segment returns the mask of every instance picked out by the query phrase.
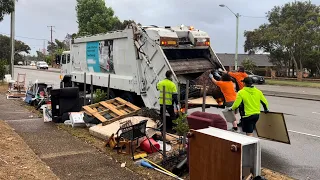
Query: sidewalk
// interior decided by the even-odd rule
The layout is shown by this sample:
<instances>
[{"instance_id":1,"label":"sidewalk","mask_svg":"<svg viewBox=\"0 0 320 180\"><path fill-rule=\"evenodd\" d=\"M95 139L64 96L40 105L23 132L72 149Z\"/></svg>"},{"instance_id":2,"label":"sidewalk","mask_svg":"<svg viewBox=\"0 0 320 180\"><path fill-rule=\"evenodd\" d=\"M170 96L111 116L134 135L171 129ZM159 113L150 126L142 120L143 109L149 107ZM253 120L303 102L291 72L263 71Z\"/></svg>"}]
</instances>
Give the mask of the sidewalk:
<instances>
[{"instance_id":1,"label":"sidewalk","mask_svg":"<svg viewBox=\"0 0 320 180\"><path fill-rule=\"evenodd\" d=\"M57 180L58 178L50 169L45 163L41 161L39 157L34 153L22 139L10 126L3 121L0 121L0 148L0 179L6 180L25 179L33 179L40 180L44 179L49 180Z\"/></svg>"},{"instance_id":2,"label":"sidewalk","mask_svg":"<svg viewBox=\"0 0 320 180\"><path fill-rule=\"evenodd\" d=\"M285 97L289 98L302 99L309 100L320 101L320 89L316 88L300 87L283 86L269 85L256 85L256 87L263 91L264 94L268 96Z\"/></svg>"},{"instance_id":3,"label":"sidewalk","mask_svg":"<svg viewBox=\"0 0 320 180\"><path fill-rule=\"evenodd\" d=\"M42 118L33 118L28 111L23 108L16 100L7 100L3 94L0 94L0 119L5 120L22 138L26 143L35 153L43 161L50 167L54 174L58 176L61 179L75 180L82 179L92 179L96 180L100 179L109 180L120 180L143 179L125 168L121 168L119 163L117 163L110 157L100 152L95 148L76 138L64 131L57 128L55 124L43 122Z\"/></svg>"}]
</instances>

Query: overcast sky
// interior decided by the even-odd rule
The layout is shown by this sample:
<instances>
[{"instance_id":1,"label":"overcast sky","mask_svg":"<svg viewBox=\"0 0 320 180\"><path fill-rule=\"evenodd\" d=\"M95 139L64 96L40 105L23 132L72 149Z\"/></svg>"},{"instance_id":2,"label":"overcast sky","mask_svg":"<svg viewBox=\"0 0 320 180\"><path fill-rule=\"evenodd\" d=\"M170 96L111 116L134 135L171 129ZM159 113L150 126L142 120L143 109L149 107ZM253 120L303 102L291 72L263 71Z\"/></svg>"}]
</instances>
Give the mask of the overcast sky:
<instances>
[{"instance_id":1,"label":"overcast sky","mask_svg":"<svg viewBox=\"0 0 320 180\"><path fill-rule=\"evenodd\" d=\"M256 18L240 17L239 34L239 52L244 53L243 45L245 40L243 36L243 31L255 29L268 20L258 17L264 17L266 12L270 10L276 5L281 5L292 1L288 0L160 0L106 0L106 5L110 6L114 9L115 13L121 20L132 19L144 25L191 25L198 29L208 32L211 37L211 45L216 52L223 53L235 53L236 25L236 18L228 9L219 7L219 4L225 4L234 12L244 16L250 16ZM34 40L21 37L27 37L41 39L45 39L50 40L50 30L47 26L54 25L54 29L53 38L63 39L67 33L73 33L77 32L76 12L75 10L76 0L19 0L16 6L16 38L25 42L31 47L33 55L35 51L43 48L44 40ZM10 16L6 16L4 21L0 22L0 33L10 34ZM312 3L320 5L320 0L312 0Z\"/></svg>"}]
</instances>

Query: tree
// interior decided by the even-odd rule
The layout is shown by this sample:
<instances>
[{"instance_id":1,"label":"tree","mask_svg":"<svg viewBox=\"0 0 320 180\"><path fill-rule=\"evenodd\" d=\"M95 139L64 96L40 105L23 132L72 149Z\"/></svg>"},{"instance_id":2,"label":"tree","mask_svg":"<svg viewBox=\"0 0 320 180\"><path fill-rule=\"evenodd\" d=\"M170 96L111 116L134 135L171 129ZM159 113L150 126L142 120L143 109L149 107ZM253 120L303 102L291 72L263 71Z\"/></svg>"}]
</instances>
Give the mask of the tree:
<instances>
[{"instance_id":1,"label":"tree","mask_svg":"<svg viewBox=\"0 0 320 180\"><path fill-rule=\"evenodd\" d=\"M105 1L103 0L77 0L76 11L77 11L78 27L79 28L78 33L79 36L88 35L92 35L101 33L105 33L109 31L122 30L126 28L126 26L135 22L132 20L125 20L121 22L118 17L114 15L114 10L110 7L106 7Z\"/></svg>"},{"instance_id":2,"label":"tree","mask_svg":"<svg viewBox=\"0 0 320 180\"><path fill-rule=\"evenodd\" d=\"M55 41L51 43L52 42L48 42L47 51L48 49L49 54L57 54L61 55L63 51L68 50L69 50L70 47L68 43L67 42L68 40L61 41L57 39L55 39ZM67 36L69 37L68 34Z\"/></svg>"},{"instance_id":3,"label":"tree","mask_svg":"<svg viewBox=\"0 0 320 180\"><path fill-rule=\"evenodd\" d=\"M109 31L113 30L114 25L115 25L121 21L115 16L114 17L114 12L112 8L110 7L106 7L105 2L104 0L77 0L76 10L77 12L78 26L79 30L78 34L83 35L90 35L102 33L105 33Z\"/></svg>"},{"instance_id":4,"label":"tree","mask_svg":"<svg viewBox=\"0 0 320 180\"><path fill-rule=\"evenodd\" d=\"M3 81L4 77L7 72L6 73L7 68L6 70L7 61L2 59L0 59L0 78L3 83Z\"/></svg>"},{"instance_id":5,"label":"tree","mask_svg":"<svg viewBox=\"0 0 320 180\"><path fill-rule=\"evenodd\" d=\"M269 23L261 25L259 28L252 31L245 32L246 41L244 47L246 52L252 53L262 49L265 52L269 52L274 62L278 61L278 64L293 64L298 76L298 80L302 78L302 72L306 64L306 60L310 53L314 49L320 44L320 6L315 5L308 1L304 2L297 1L285 4L284 6L277 6L267 13ZM283 61L285 57L287 60Z\"/></svg>"},{"instance_id":6,"label":"tree","mask_svg":"<svg viewBox=\"0 0 320 180\"><path fill-rule=\"evenodd\" d=\"M10 41L10 37L2 35L0 35L0 59L6 60L8 64L10 61L11 53ZM19 59L20 60L22 59L22 55L21 57L20 53L24 52L28 54L29 54L30 49L31 50L29 46L24 43L24 42L16 40L15 43L15 61Z\"/></svg>"},{"instance_id":7,"label":"tree","mask_svg":"<svg viewBox=\"0 0 320 180\"><path fill-rule=\"evenodd\" d=\"M257 67L255 63L256 62L254 62L248 58L246 59L242 62L242 66L247 70L253 72L256 68Z\"/></svg>"},{"instance_id":8,"label":"tree","mask_svg":"<svg viewBox=\"0 0 320 180\"><path fill-rule=\"evenodd\" d=\"M14 9L14 5L13 0L0 0L0 23L3 20L4 16L11 13Z\"/></svg>"}]
</instances>

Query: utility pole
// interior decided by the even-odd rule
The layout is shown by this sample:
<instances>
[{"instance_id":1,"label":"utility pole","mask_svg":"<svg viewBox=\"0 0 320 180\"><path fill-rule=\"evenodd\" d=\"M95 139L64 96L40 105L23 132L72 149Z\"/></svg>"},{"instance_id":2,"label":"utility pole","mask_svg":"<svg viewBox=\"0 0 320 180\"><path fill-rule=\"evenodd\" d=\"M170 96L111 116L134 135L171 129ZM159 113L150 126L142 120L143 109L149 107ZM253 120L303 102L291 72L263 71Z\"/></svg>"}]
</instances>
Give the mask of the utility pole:
<instances>
[{"instance_id":1,"label":"utility pole","mask_svg":"<svg viewBox=\"0 0 320 180\"><path fill-rule=\"evenodd\" d=\"M13 0L14 9L11 13L11 52L10 69L10 73L12 77L13 80L14 77L14 63L15 47L15 37L14 39L15 35L15 0Z\"/></svg>"},{"instance_id":2,"label":"utility pole","mask_svg":"<svg viewBox=\"0 0 320 180\"><path fill-rule=\"evenodd\" d=\"M48 26L46 27L50 27L51 37L51 47L53 43L53 27L56 27L54 26ZM54 57L53 52L51 52L52 54L51 66L53 67Z\"/></svg>"},{"instance_id":3,"label":"utility pole","mask_svg":"<svg viewBox=\"0 0 320 180\"><path fill-rule=\"evenodd\" d=\"M221 7L225 7L231 12L235 15L236 19L236 45L235 56L235 60L234 62L235 66L235 70L239 69L238 68L238 41L239 33L238 35L239 31L239 19L240 15L239 13L235 13L227 6L223 4L218 5Z\"/></svg>"},{"instance_id":4,"label":"utility pole","mask_svg":"<svg viewBox=\"0 0 320 180\"><path fill-rule=\"evenodd\" d=\"M238 12L235 16L236 16L236 43L235 58L235 70L239 69L238 68L238 47L239 31L239 18L240 16Z\"/></svg>"}]
</instances>

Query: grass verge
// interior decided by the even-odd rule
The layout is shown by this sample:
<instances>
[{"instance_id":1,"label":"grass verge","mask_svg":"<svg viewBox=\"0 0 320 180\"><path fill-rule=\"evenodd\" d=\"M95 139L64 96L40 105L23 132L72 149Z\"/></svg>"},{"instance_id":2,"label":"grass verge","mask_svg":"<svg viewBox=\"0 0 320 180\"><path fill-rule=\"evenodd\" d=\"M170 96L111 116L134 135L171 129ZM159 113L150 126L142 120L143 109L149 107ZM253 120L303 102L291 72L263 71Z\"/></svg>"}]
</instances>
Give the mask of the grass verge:
<instances>
[{"instance_id":1,"label":"grass verge","mask_svg":"<svg viewBox=\"0 0 320 180\"><path fill-rule=\"evenodd\" d=\"M134 163L130 158L130 156L122 155L124 154L119 154L114 150L105 147L105 143L103 140L93 137L89 132L87 128L72 128L71 126L67 126L63 124L59 124L57 125L58 129L64 130L76 137L95 147L100 151L105 153L111 157L117 162L122 163L126 162L126 168L127 168L132 171L140 174L148 179L170 179L168 176L164 176L161 174L148 169L143 168L136 165ZM271 170L264 168L262 170L262 175L267 178L265 179L272 180L293 180L293 179L287 176ZM182 177L185 179L189 179L188 175L187 177ZM150 156L148 158L152 160Z\"/></svg>"},{"instance_id":2,"label":"grass verge","mask_svg":"<svg viewBox=\"0 0 320 180\"><path fill-rule=\"evenodd\" d=\"M266 80L266 84L271 85L289 86L300 87L305 87L316 88L320 88L320 83L316 82L308 82L304 81L298 82L300 81L286 80L273 80L269 79L271 80Z\"/></svg>"},{"instance_id":3,"label":"grass verge","mask_svg":"<svg viewBox=\"0 0 320 180\"><path fill-rule=\"evenodd\" d=\"M90 134L87 128L73 128L69 126L62 124L57 124L58 129L60 129L66 131L72 135L82 140L96 148L101 152L105 153L106 154L113 159L118 163L126 163L125 167L129 170L139 174L147 179L157 179L161 180L166 179L172 179L167 176L161 174L155 171L144 168L135 164L130 155L118 154L116 150L113 150L108 147L105 146L105 141L102 140L98 138L96 138ZM151 161L150 157L148 157Z\"/></svg>"}]
</instances>

